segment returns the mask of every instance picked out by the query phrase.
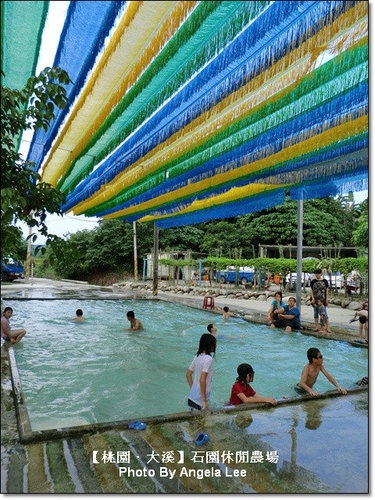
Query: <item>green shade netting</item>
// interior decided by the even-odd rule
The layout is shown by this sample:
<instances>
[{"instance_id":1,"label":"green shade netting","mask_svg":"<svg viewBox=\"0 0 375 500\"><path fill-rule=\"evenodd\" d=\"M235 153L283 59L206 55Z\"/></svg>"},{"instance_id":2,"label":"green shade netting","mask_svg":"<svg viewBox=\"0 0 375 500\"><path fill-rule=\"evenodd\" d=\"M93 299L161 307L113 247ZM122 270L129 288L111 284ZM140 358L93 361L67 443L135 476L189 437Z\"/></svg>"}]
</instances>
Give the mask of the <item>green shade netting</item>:
<instances>
[{"instance_id":1,"label":"green shade netting","mask_svg":"<svg viewBox=\"0 0 375 500\"><path fill-rule=\"evenodd\" d=\"M35 73L37 63L40 49L42 35L47 15L49 2L43 1L1 1L1 50L2 70L6 76L2 76L2 86L20 90L25 86L27 79Z\"/></svg>"}]
</instances>

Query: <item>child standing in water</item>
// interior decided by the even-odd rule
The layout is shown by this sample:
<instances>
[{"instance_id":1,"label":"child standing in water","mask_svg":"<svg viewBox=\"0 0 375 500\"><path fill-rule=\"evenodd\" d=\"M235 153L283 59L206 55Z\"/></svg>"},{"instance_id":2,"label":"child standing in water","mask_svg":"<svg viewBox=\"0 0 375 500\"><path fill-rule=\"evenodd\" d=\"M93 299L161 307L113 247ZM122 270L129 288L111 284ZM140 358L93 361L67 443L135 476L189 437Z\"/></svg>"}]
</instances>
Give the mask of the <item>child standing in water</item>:
<instances>
[{"instance_id":1,"label":"child standing in water","mask_svg":"<svg viewBox=\"0 0 375 500\"><path fill-rule=\"evenodd\" d=\"M216 349L216 337L210 333L208 333L201 336L197 353L190 365L186 373L186 377L190 390L188 398L188 403L189 407L199 410L203 410L208 408L211 387L214 367L212 353L215 353Z\"/></svg>"},{"instance_id":2,"label":"child standing in water","mask_svg":"<svg viewBox=\"0 0 375 500\"><path fill-rule=\"evenodd\" d=\"M140 320L135 317L134 311L128 311L127 314L127 318L130 323L130 327L129 330L143 330L143 326Z\"/></svg>"}]
</instances>

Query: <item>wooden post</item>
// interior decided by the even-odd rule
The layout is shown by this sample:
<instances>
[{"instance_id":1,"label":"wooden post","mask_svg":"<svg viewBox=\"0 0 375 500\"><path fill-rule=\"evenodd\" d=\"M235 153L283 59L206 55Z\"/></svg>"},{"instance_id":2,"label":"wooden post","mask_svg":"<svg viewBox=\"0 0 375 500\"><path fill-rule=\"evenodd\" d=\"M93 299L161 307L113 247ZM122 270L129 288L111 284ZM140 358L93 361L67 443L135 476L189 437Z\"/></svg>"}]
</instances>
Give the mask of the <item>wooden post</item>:
<instances>
[{"instance_id":1,"label":"wooden post","mask_svg":"<svg viewBox=\"0 0 375 500\"><path fill-rule=\"evenodd\" d=\"M33 228L29 227L29 236L27 242L27 251L25 269L25 278L28 280L30 278L31 268L31 239L32 229Z\"/></svg>"}]
</instances>

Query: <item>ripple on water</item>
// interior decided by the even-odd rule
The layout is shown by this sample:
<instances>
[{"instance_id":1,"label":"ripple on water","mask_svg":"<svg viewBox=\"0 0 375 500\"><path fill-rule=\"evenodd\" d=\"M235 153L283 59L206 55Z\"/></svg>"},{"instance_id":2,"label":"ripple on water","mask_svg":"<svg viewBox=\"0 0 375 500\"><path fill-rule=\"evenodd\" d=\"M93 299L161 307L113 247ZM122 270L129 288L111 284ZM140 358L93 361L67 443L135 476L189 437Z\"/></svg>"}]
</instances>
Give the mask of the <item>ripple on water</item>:
<instances>
[{"instance_id":1,"label":"ripple on water","mask_svg":"<svg viewBox=\"0 0 375 500\"><path fill-rule=\"evenodd\" d=\"M14 311L27 330L26 338L15 350L22 385L33 429L50 428L51 422L82 419L91 423L187 411L186 401L188 390L185 373L197 350L201 334L207 333L207 324L215 322L219 333L211 398L211 407L221 406L228 401L238 364L245 362L251 363L255 371L253 387L260 394L273 397L294 396L293 386L299 379L303 366L307 363L306 352L309 347L316 346L323 352L325 365L342 386L351 385L367 373L367 350L354 348L346 343L314 338L294 332L290 334L261 325L248 323L240 318L232 318L228 321L207 311L161 301L111 300L78 300L36 301L21 301ZM146 328L141 332L129 332L125 313L133 309ZM321 375L316 385L321 393L333 386ZM71 321L77 308L83 309L86 320L82 323Z\"/></svg>"}]
</instances>

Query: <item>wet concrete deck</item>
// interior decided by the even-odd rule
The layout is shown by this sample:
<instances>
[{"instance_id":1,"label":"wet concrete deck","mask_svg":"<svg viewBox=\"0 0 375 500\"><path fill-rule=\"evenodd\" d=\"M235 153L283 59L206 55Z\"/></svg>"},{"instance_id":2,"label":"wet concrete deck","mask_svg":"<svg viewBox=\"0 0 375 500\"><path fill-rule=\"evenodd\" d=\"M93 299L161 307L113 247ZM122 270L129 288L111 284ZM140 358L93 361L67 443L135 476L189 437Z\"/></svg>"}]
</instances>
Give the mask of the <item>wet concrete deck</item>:
<instances>
[{"instance_id":1,"label":"wet concrete deck","mask_svg":"<svg viewBox=\"0 0 375 500\"><path fill-rule=\"evenodd\" d=\"M345 397L332 390L318 398L298 397L281 402L275 407L247 405L206 413L185 413L142 419L148 426L142 431L129 429L126 421L33 433L27 427L27 422L16 418L23 397L12 383L10 367L11 354L2 348L1 366L2 460L1 492L14 494L31 493L160 493L301 493L367 493L369 488L368 473L368 388L352 388ZM194 440L202 431L209 436L209 442L201 447ZM334 332L342 340L353 338L356 332L343 329L343 333ZM61 285L62 295L72 295L72 286ZM99 296L108 292L99 287L90 289L93 294ZM7 304L11 296L9 287L5 295ZM89 289L79 285L76 294ZM58 289L51 287L51 295L55 295ZM196 301L196 307L201 307L201 301ZM235 310L235 304L230 304L231 310ZM43 293L49 293L46 287Z\"/></svg>"}]
</instances>

